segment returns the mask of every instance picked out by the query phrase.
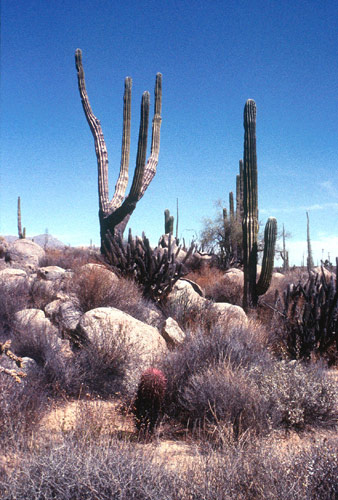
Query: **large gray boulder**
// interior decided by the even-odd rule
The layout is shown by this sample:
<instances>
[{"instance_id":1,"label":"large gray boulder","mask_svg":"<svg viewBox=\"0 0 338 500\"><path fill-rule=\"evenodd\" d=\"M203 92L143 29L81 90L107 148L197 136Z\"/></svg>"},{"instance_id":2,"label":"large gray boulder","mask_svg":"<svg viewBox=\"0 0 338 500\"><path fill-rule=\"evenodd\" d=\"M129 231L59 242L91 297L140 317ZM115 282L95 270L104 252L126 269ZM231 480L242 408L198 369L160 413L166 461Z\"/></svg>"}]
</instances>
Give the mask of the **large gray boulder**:
<instances>
[{"instance_id":1,"label":"large gray boulder","mask_svg":"<svg viewBox=\"0 0 338 500\"><path fill-rule=\"evenodd\" d=\"M37 267L41 259L45 256L45 252L43 248L37 244L30 240L26 239L18 239L10 246L8 250L6 255L7 259L11 262L15 262L19 263L23 265Z\"/></svg>"},{"instance_id":2,"label":"large gray boulder","mask_svg":"<svg viewBox=\"0 0 338 500\"><path fill-rule=\"evenodd\" d=\"M85 275L89 276L94 273L99 275L101 279L107 283L107 285L113 285L118 283L119 279L116 274L112 271L108 269L104 265L93 263L88 263L80 267L77 274Z\"/></svg>"},{"instance_id":3,"label":"large gray boulder","mask_svg":"<svg viewBox=\"0 0 338 500\"><path fill-rule=\"evenodd\" d=\"M109 307L101 307L86 312L81 318L77 330L80 338L94 343L99 347L103 345L106 340L107 336L116 338L118 342L123 342L133 353L138 360L138 364L141 364L143 368L149 367L159 357L164 354L167 350L165 341L157 329L140 321L125 313L115 308Z\"/></svg>"},{"instance_id":4,"label":"large gray boulder","mask_svg":"<svg viewBox=\"0 0 338 500\"><path fill-rule=\"evenodd\" d=\"M185 333L183 331L179 326L176 320L170 317L165 320L161 330L161 333L167 344L169 348L173 348L183 343L186 337Z\"/></svg>"},{"instance_id":5,"label":"large gray boulder","mask_svg":"<svg viewBox=\"0 0 338 500\"><path fill-rule=\"evenodd\" d=\"M26 279L27 275L26 271L25 271L21 269L9 268L5 268L0 271L0 282L4 282L9 284L11 283L15 283L20 282Z\"/></svg>"},{"instance_id":6,"label":"large gray boulder","mask_svg":"<svg viewBox=\"0 0 338 500\"><path fill-rule=\"evenodd\" d=\"M52 281L57 280L63 278L66 274L66 270L58 266L47 266L45 267L40 267L37 271L37 275L38 277L49 281L50 280Z\"/></svg>"},{"instance_id":7,"label":"large gray boulder","mask_svg":"<svg viewBox=\"0 0 338 500\"><path fill-rule=\"evenodd\" d=\"M15 329L18 333L25 334L30 331L32 332L41 331L50 334L57 334L57 329L45 315L43 311L39 309L25 309L15 313Z\"/></svg>"}]
</instances>

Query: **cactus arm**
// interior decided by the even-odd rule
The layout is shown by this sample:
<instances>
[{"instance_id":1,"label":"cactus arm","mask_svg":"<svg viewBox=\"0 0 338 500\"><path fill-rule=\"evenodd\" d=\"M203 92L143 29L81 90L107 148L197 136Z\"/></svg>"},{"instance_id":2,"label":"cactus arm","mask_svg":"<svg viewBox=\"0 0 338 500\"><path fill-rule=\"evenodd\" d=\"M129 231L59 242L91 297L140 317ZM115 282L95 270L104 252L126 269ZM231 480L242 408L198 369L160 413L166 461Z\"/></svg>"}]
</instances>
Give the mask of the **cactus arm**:
<instances>
[{"instance_id":1,"label":"cactus arm","mask_svg":"<svg viewBox=\"0 0 338 500\"><path fill-rule=\"evenodd\" d=\"M256 295L258 296L262 295L266 293L271 283L274 261L275 247L277 236L277 221L274 217L270 217L267 222L265 227L264 238L264 251L263 255L262 268L261 272L260 277L256 286Z\"/></svg>"},{"instance_id":2,"label":"cactus arm","mask_svg":"<svg viewBox=\"0 0 338 500\"><path fill-rule=\"evenodd\" d=\"M146 157L147 141L148 131L149 115L149 111L150 99L149 92L144 92L142 97L141 108L141 115L139 133L138 147L136 163L132 185L128 197L132 201L138 201L140 197L144 174L145 168Z\"/></svg>"},{"instance_id":3,"label":"cactus arm","mask_svg":"<svg viewBox=\"0 0 338 500\"><path fill-rule=\"evenodd\" d=\"M123 124L122 143L121 158L119 178L118 179L115 188L115 192L111 202L111 209L114 210L120 206L123 201L128 183L129 174L130 144L131 115L131 97L132 79L126 76L125 83L123 115Z\"/></svg>"},{"instance_id":4,"label":"cactus arm","mask_svg":"<svg viewBox=\"0 0 338 500\"><path fill-rule=\"evenodd\" d=\"M152 122L152 134L151 153L146 165L143 178L143 183L140 194L139 199L142 197L154 176L155 175L158 162L160 146L160 133L161 125L162 117L161 119L162 97L162 74L158 72L156 76L155 89L155 93L154 116Z\"/></svg>"},{"instance_id":5,"label":"cactus arm","mask_svg":"<svg viewBox=\"0 0 338 500\"><path fill-rule=\"evenodd\" d=\"M78 80L78 84L81 100L85 115L94 139L98 170L98 181L99 203L100 212L104 214L108 213L109 209L108 171L108 157L107 150L100 122L93 113L91 108L86 89L84 72L82 62L82 51L78 48L75 53L75 58Z\"/></svg>"},{"instance_id":6,"label":"cactus arm","mask_svg":"<svg viewBox=\"0 0 338 500\"><path fill-rule=\"evenodd\" d=\"M173 216L170 216L170 212L167 208L164 212L165 222L165 234L173 234L174 218Z\"/></svg>"},{"instance_id":7,"label":"cactus arm","mask_svg":"<svg viewBox=\"0 0 338 500\"><path fill-rule=\"evenodd\" d=\"M307 264L307 268L309 273L310 273L314 266L312 251L311 244L310 233L309 216L308 212L306 212L307 220L307 247L308 251Z\"/></svg>"}]
</instances>

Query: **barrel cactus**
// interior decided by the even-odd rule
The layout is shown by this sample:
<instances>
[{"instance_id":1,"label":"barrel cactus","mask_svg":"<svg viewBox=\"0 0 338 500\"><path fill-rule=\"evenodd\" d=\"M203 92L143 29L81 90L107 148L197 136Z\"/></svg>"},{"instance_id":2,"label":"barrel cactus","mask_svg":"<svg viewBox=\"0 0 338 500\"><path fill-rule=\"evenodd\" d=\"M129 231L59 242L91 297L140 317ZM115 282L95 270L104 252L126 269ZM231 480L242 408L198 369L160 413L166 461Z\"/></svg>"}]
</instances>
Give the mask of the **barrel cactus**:
<instances>
[{"instance_id":1,"label":"barrel cactus","mask_svg":"<svg viewBox=\"0 0 338 500\"><path fill-rule=\"evenodd\" d=\"M166 379L162 371L155 368L151 367L142 373L134 405L134 411L136 426L140 431L152 433L158 422L160 411L166 388Z\"/></svg>"}]
</instances>

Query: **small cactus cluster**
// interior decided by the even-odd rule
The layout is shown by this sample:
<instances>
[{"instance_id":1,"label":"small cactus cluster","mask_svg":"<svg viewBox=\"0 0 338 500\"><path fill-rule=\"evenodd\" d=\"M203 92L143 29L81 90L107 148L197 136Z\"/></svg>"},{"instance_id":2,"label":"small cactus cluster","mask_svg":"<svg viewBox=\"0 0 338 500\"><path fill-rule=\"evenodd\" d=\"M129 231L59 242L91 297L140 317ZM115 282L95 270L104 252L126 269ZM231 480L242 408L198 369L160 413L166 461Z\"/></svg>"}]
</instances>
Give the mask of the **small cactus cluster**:
<instances>
[{"instance_id":1,"label":"small cactus cluster","mask_svg":"<svg viewBox=\"0 0 338 500\"><path fill-rule=\"evenodd\" d=\"M8 340L3 343L0 342L0 358L3 354L6 356L13 361L14 361L17 367L20 368L22 367L22 358L17 356L10 350L11 344L11 340ZM10 369L0 366L0 373L4 373L8 375L13 378L16 382L21 383L23 377L26 377L26 374L22 370Z\"/></svg>"},{"instance_id":2,"label":"small cactus cluster","mask_svg":"<svg viewBox=\"0 0 338 500\"><path fill-rule=\"evenodd\" d=\"M168 248L158 248L152 249L148 239L143 233L142 238L138 237L134 238L133 237L130 229L127 242L123 241L121 234L117 234L114 238L108 231L107 238L107 247L105 250L105 259L112 267L124 276L132 278L142 285L144 296L158 302L164 300L171 290L176 281L188 272L185 267L185 264L192 254L194 249L194 245L191 246L183 260L179 263L176 259L181 248L173 245L171 233L169 233L168 244Z\"/></svg>"},{"instance_id":3,"label":"small cactus cluster","mask_svg":"<svg viewBox=\"0 0 338 500\"><path fill-rule=\"evenodd\" d=\"M166 389L166 379L162 371L153 367L150 367L142 373L138 387L136 398L135 398L133 411L134 411L136 426L138 430L147 433L152 433L156 426L159 420L160 412Z\"/></svg>"},{"instance_id":4,"label":"small cactus cluster","mask_svg":"<svg viewBox=\"0 0 338 500\"><path fill-rule=\"evenodd\" d=\"M319 355L325 354L329 360L336 362L338 354L338 259L336 257L336 277L332 272L330 279L326 279L323 267L321 276L312 273L305 284L289 285L283 295L282 300L282 315L285 333L284 344L286 351L292 358L309 359L312 354Z\"/></svg>"}]
</instances>

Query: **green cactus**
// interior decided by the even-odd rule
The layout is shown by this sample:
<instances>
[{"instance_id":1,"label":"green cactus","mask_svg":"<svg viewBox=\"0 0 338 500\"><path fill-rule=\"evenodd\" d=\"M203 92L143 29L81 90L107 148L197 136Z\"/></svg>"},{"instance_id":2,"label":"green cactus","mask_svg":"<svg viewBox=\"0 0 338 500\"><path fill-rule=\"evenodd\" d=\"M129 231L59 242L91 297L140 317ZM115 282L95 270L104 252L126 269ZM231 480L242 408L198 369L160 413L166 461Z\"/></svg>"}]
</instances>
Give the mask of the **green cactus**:
<instances>
[{"instance_id":1,"label":"green cactus","mask_svg":"<svg viewBox=\"0 0 338 500\"><path fill-rule=\"evenodd\" d=\"M170 216L170 212L168 208L164 211L165 227L165 234L173 234L174 226L174 217L172 216Z\"/></svg>"},{"instance_id":2,"label":"green cactus","mask_svg":"<svg viewBox=\"0 0 338 500\"><path fill-rule=\"evenodd\" d=\"M20 195L18 198L17 209L17 213L18 229L18 233L19 239L25 239L26 235L26 228L24 227L22 231L21 218L21 204Z\"/></svg>"},{"instance_id":3,"label":"green cactus","mask_svg":"<svg viewBox=\"0 0 338 500\"><path fill-rule=\"evenodd\" d=\"M243 185L243 218L242 222L243 242L244 280L243 303L243 307L246 311L249 307L256 307L258 302L258 297L266 292L270 286L273 267L275 246L277 235L277 222L275 218L270 217L267 222L264 235L264 250L261 274L258 283L256 283L258 254L258 232L259 228L258 217L258 198L257 175L256 134L256 105L254 101L250 99L245 103L244 114L244 127L245 131L244 140Z\"/></svg>"}]
</instances>

